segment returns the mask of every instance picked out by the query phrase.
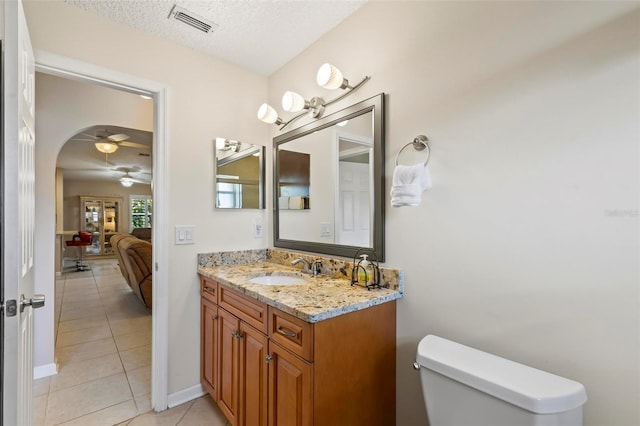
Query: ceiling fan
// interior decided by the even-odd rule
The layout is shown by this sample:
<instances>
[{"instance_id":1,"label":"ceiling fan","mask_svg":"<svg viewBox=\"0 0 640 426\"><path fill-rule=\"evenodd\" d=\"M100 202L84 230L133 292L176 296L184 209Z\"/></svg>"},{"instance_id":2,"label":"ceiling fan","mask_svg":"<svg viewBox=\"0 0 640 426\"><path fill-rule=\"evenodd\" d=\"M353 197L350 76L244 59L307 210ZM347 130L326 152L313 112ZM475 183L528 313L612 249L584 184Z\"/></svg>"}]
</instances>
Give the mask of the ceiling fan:
<instances>
[{"instance_id":1,"label":"ceiling fan","mask_svg":"<svg viewBox=\"0 0 640 426\"><path fill-rule=\"evenodd\" d=\"M94 142L96 149L101 152L107 154L111 154L117 151L120 146L149 150L150 146L143 144L130 141L129 142L130 136L124 133L101 135L99 134L93 135L86 133L79 133L89 139L75 138L73 139L77 141L90 141Z\"/></svg>"},{"instance_id":2,"label":"ceiling fan","mask_svg":"<svg viewBox=\"0 0 640 426\"><path fill-rule=\"evenodd\" d=\"M131 173L136 173L137 171L138 170L121 167L114 170L126 173L119 180L123 187L130 187L135 183L144 183L148 184L148 182L136 179L131 176Z\"/></svg>"}]
</instances>

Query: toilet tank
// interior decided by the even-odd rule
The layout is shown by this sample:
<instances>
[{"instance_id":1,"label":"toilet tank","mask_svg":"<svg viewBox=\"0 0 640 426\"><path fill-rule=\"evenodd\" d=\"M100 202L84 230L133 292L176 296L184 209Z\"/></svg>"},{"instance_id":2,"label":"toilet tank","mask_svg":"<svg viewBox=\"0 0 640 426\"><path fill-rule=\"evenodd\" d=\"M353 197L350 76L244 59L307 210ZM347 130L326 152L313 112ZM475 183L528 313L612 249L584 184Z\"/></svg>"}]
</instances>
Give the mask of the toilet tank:
<instances>
[{"instance_id":1,"label":"toilet tank","mask_svg":"<svg viewBox=\"0 0 640 426\"><path fill-rule=\"evenodd\" d=\"M423 393L431 426L582 426L582 407L587 398L584 386L578 382L527 366L429 334L421 340L418 346L416 361L420 368Z\"/></svg>"}]
</instances>

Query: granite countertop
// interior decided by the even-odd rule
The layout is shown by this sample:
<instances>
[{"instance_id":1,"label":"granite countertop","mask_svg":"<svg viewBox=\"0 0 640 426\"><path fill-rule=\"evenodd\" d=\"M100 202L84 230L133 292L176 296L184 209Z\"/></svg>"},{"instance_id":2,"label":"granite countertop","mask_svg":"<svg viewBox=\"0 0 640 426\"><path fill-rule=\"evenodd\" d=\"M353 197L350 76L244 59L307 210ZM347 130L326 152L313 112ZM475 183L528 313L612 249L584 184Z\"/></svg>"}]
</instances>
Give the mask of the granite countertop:
<instances>
[{"instance_id":1,"label":"granite countertop","mask_svg":"<svg viewBox=\"0 0 640 426\"><path fill-rule=\"evenodd\" d=\"M401 298L403 293L397 289L388 289L384 288L368 290L364 287L352 286L348 279L321 275L314 277L309 274L303 273L297 268L270 262L255 262L255 263L224 265L212 267L198 266L198 273L228 286L242 293L308 322L313 323L355 311ZM275 274L306 277L309 282L298 285L277 286L256 284L248 280L258 276Z\"/></svg>"}]
</instances>

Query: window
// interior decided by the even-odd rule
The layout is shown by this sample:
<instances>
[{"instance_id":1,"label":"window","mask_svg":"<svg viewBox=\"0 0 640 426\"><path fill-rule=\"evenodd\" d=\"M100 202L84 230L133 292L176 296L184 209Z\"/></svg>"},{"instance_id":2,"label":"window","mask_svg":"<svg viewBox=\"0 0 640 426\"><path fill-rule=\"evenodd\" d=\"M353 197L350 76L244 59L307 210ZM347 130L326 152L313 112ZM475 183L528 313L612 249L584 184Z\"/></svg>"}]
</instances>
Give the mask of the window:
<instances>
[{"instance_id":1,"label":"window","mask_svg":"<svg viewBox=\"0 0 640 426\"><path fill-rule=\"evenodd\" d=\"M152 211L153 201L151 196L145 195L130 195L130 226L131 230L137 228L152 228Z\"/></svg>"},{"instance_id":2,"label":"window","mask_svg":"<svg viewBox=\"0 0 640 426\"><path fill-rule=\"evenodd\" d=\"M242 184L237 183L233 183L217 182L217 200L216 200L218 208L242 208Z\"/></svg>"}]
</instances>

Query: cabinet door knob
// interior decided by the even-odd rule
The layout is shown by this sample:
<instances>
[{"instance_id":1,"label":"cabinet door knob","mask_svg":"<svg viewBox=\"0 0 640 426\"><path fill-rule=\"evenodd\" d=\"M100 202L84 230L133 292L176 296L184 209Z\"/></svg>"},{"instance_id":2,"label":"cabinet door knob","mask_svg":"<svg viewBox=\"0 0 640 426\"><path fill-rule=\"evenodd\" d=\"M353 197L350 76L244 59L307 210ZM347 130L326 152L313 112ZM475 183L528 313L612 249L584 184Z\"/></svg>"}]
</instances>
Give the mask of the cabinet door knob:
<instances>
[{"instance_id":1,"label":"cabinet door knob","mask_svg":"<svg viewBox=\"0 0 640 426\"><path fill-rule=\"evenodd\" d=\"M213 315L212 314L211 319L215 321L216 320L219 318L215 315Z\"/></svg>"},{"instance_id":2,"label":"cabinet door knob","mask_svg":"<svg viewBox=\"0 0 640 426\"><path fill-rule=\"evenodd\" d=\"M242 333L238 331L234 331L232 334L232 336L238 339L240 339L244 336L243 335Z\"/></svg>"},{"instance_id":3,"label":"cabinet door knob","mask_svg":"<svg viewBox=\"0 0 640 426\"><path fill-rule=\"evenodd\" d=\"M267 363L270 362L273 358L273 356L269 354L269 355L266 356L265 359Z\"/></svg>"}]
</instances>

